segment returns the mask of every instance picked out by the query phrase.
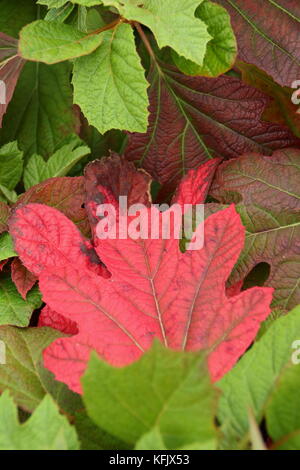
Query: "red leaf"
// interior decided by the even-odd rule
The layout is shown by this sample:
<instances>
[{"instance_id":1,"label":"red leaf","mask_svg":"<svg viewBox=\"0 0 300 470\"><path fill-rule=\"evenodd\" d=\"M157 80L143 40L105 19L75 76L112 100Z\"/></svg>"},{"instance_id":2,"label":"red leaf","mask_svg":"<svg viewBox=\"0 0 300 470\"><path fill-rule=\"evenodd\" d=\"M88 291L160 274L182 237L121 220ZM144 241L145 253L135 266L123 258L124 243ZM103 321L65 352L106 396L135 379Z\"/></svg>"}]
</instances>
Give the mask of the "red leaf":
<instances>
[{"instance_id":1,"label":"red leaf","mask_svg":"<svg viewBox=\"0 0 300 470\"><path fill-rule=\"evenodd\" d=\"M17 288L18 291L22 297L26 300L26 296L29 290L33 287L37 280L37 277L30 272L21 262L19 258L15 258L11 265L11 273L12 279Z\"/></svg>"},{"instance_id":2,"label":"red leaf","mask_svg":"<svg viewBox=\"0 0 300 470\"><path fill-rule=\"evenodd\" d=\"M1 272L7 263L8 263L9 259L6 259L0 262L0 270Z\"/></svg>"},{"instance_id":3,"label":"red leaf","mask_svg":"<svg viewBox=\"0 0 300 470\"><path fill-rule=\"evenodd\" d=\"M150 94L150 114L148 130L146 134L135 133L130 135L125 155L128 160L137 162L150 173L152 177L168 187L169 192L176 187L177 182L189 169L196 168L206 160L216 157L228 159L238 157L245 152L257 152L269 155L273 150L300 143L286 127L265 122L260 118L270 100L268 96L234 77L224 76L213 78L185 76L164 65L160 65L160 73L154 67L148 79L151 83Z\"/></svg>"},{"instance_id":4,"label":"red leaf","mask_svg":"<svg viewBox=\"0 0 300 470\"><path fill-rule=\"evenodd\" d=\"M2 60L4 65L0 66L0 80L4 81L5 87L5 103L0 102L0 128L2 125L2 120L5 113L8 105L12 97L20 74L23 67L25 63L25 60L18 56L16 56L17 52L18 41L15 39L8 36L3 33L0 33L0 63ZM11 55L13 57L10 59ZM6 58L8 60L6 63Z\"/></svg>"},{"instance_id":5,"label":"red leaf","mask_svg":"<svg viewBox=\"0 0 300 470\"><path fill-rule=\"evenodd\" d=\"M98 254L108 267L112 275L111 279L103 279L84 267L80 247L81 237L73 224L53 208L32 204L17 210L10 224L16 248L24 264L39 273L40 287L44 300L52 310L76 323L78 328L78 334L55 341L44 353L45 364L55 375L57 379L66 383L75 391L81 392L80 378L85 370L91 351L96 350L101 357L116 366L123 366L139 358L151 345L155 336L170 348L191 350L210 349L209 366L213 380L217 380L229 370L252 342L262 321L268 316L273 289L263 288L253 288L229 299L225 291L225 284L244 244L244 229L233 206L210 216L205 223L205 244L201 250L181 253L177 239L140 240L102 240L97 247ZM150 209L145 209L142 217L150 217Z\"/></svg>"}]
</instances>

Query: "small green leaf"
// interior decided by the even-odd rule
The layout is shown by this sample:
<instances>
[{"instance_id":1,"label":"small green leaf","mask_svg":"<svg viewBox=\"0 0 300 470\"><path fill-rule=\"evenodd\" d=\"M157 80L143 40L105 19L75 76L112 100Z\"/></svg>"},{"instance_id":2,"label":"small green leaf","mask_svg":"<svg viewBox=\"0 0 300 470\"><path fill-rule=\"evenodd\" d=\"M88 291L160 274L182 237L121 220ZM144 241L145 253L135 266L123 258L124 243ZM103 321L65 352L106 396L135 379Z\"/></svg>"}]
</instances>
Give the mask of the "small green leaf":
<instances>
[{"instance_id":1,"label":"small green leaf","mask_svg":"<svg viewBox=\"0 0 300 470\"><path fill-rule=\"evenodd\" d=\"M34 287L28 294L25 301L18 292L15 285L12 281L10 277L6 276L0 278L0 325L12 325L22 327L24 327L28 325L33 311L41 306L41 295L37 287Z\"/></svg>"},{"instance_id":2,"label":"small green leaf","mask_svg":"<svg viewBox=\"0 0 300 470\"><path fill-rule=\"evenodd\" d=\"M20 180L22 175L23 167L23 152L19 150L17 142L10 142L0 148L0 184L10 190L14 189L17 184Z\"/></svg>"},{"instance_id":3,"label":"small green leaf","mask_svg":"<svg viewBox=\"0 0 300 470\"><path fill-rule=\"evenodd\" d=\"M204 0L165 0L161 1L153 0L103 0L103 4L107 6L113 6L117 8L122 16L128 20L140 22L152 30L160 48L169 46L173 49L180 55L198 64L202 65L204 58L207 44L211 37L207 30L206 24L198 18L195 17L195 11L198 6Z\"/></svg>"},{"instance_id":4,"label":"small green leaf","mask_svg":"<svg viewBox=\"0 0 300 470\"><path fill-rule=\"evenodd\" d=\"M75 61L73 80L74 90L74 100L81 108L89 123L97 128L102 134L113 128L135 132L146 132L148 121L148 101L147 90L148 84L145 78L143 69L135 47L134 35L131 26L127 24L120 24L114 29L101 34L103 38L103 43L96 51L88 56L80 58Z\"/></svg>"},{"instance_id":5,"label":"small green leaf","mask_svg":"<svg viewBox=\"0 0 300 470\"><path fill-rule=\"evenodd\" d=\"M252 450L267 450L266 446L263 439L262 435L253 413L251 409L248 410L249 426L250 436L251 446Z\"/></svg>"},{"instance_id":6,"label":"small green leaf","mask_svg":"<svg viewBox=\"0 0 300 470\"><path fill-rule=\"evenodd\" d=\"M198 354L178 352L163 348L158 341L139 361L123 368L115 368L93 355L83 381L84 394L83 398L89 415L99 427L129 444L133 445L145 434L150 431L156 426L165 442L167 448L174 449L194 441L196 436L199 441L216 440L216 431L214 427L214 408L216 396L210 382L203 357Z\"/></svg>"},{"instance_id":7,"label":"small green leaf","mask_svg":"<svg viewBox=\"0 0 300 470\"><path fill-rule=\"evenodd\" d=\"M29 419L23 424L19 423L17 412L17 408L12 399L6 390L0 398L0 450L77 450L79 446L75 428L70 425L66 417L60 414L52 399L48 396L46 396Z\"/></svg>"},{"instance_id":8,"label":"small green leaf","mask_svg":"<svg viewBox=\"0 0 300 470\"><path fill-rule=\"evenodd\" d=\"M196 11L196 17L202 20L208 27L208 31L212 38L208 43L203 63L203 65L199 65L179 55L174 51L172 51L172 57L177 67L184 73L188 75L199 75L211 77L217 76L222 74L229 70L233 65L237 54L237 45L234 33L231 26L230 17L227 11L222 7L209 1L204 1Z\"/></svg>"},{"instance_id":9,"label":"small green leaf","mask_svg":"<svg viewBox=\"0 0 300 470\"><path fill-rule=\"evenodd\" d=\"M98 34L92 35L87 35L76 29L72 26L58 22L53 21L37 20L23 28L20 34L19 49L19 53L24 59L52 64L89 54L95 50L102 43L102 36Z\"/></svg>"},{"instance_id":10,"label":"small green leaf","mask_svg":"<svg viewBox=\"0 0 300 470\"><path fill-rule=\"evenodd\" d=\"M1 261L17 256L16 252L15 252L12 239L9 233L2 233L0 237L0 261Z\"/></svg>"},{"instance_id":11,"label":"small green leaf","mask_svg":"<svg viewBox=\"0 0 300 470\"><path fill-rule=\"evenodd\" d=\"M5 364L0 366L0 392L7 388L20 408L30 411L34 410L44 396L46 392L50 393L61 409L71 413L82 408L82 404L78 395L68 389L66 385L53 379L53 375L42 366L42 352L49 344L63 335L61 332L47 327L31 328L20 328L9 326L0 326L0 340L5 344L6 360Z\"/></svg>"},{"instance_id":12,"label":"small green leaf","mask_svg":"<svg viewBox=\"0 0 300 470\"><path fill-rule=\"evenodd\" d=\"M24 172L24 185L26 190L35 185L49 178L65 176L74 165L83 157L90 153L89 147L82 145L82 141L76 136L74 136L69 143L65 145L58 150L49 158L47 162L39 155L32 155L28 162Z\"/></svg>"}]
</instances>

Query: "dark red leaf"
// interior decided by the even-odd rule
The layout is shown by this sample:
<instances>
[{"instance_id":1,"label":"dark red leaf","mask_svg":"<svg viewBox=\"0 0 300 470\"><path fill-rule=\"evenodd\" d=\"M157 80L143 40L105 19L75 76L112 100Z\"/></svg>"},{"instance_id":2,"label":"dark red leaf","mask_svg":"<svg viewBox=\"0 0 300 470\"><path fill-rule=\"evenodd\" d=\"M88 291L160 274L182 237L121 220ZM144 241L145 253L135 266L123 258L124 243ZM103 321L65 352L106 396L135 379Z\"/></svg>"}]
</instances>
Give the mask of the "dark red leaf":
<instances>
[{"instance_id":1,"label":"dark red leaf","mask_svg":"<svg viewBox=\"0 0 300 470\"><path fill-rule=\"evenodd\" d=\"M218 157L227 159L237 157L246 152L257 152L268 155L275 149L286 147L300 142L286 127L265 122L260 118L269 100L267 96L235 77L221 76L217 78L195 77L185 76L166 66L161 66L160 73L154 67L149 77L151 83L150 92L150 116L148 132L145 134L131 133L125 155L127 159L137 162L150 173L152 177L168 187L169 192L174 189L180 179L189 169L196 168L206 160Z\"/></svg>"}]
</instances>

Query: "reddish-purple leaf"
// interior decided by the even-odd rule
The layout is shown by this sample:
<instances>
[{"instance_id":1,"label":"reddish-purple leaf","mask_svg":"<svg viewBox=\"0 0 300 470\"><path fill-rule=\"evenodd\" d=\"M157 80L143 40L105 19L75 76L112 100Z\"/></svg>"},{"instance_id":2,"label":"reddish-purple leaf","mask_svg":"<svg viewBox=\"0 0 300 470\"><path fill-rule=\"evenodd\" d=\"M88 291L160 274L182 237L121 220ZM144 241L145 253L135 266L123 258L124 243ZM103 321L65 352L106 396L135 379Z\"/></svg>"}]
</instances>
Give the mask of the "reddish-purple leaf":
<instances>
[{"instance_id":1,"label":"reddish-purple leaf","mask_svg":"<svg viewBox=\"0 0 300 470\"><path fill-rule=\"evenodd\" d=\"M155 336L170 348L193 350L210 349L209 366L213 380L217 380L229 370L252 342L261 323L269 314L272 289L254 288L229 299L226 294L225 284L244 244L244 229L233 206L209 217L205 223L205 244L201 250L180 252L178 242L175 238L154 240L148 239L102 240L97 247L97 252L112 274L110 279L101 278L85 267L79 255L81 238L76 228L64 215L49 207L31 204L17 210L10 224L15 241L15 247L25 265L39 273L40 288L48 308L77 323L78 335L57 340L44 353L45 365L55 374L57 379L66 382L73 390L81 392L80 378L86 367L91 351L96 350L101 357L117 367L128 364L137 359L150 347ZM141 217L150 217L150 209L145 208Z\"/></svg>"},{"instance_id":2,"label":"reddish-purple leaf","mask_svg":"<svg viewBox=\"0 0 300 470\"><path fill-rule=\"evenodd\" d=\"M21 262L19 258L15 258L11 265L11 273L12 279L18 291L22 297L26 300L26 296L30 289L33 287L37 280L37 277L28 270Z\"/></svg>"}]
</instances>

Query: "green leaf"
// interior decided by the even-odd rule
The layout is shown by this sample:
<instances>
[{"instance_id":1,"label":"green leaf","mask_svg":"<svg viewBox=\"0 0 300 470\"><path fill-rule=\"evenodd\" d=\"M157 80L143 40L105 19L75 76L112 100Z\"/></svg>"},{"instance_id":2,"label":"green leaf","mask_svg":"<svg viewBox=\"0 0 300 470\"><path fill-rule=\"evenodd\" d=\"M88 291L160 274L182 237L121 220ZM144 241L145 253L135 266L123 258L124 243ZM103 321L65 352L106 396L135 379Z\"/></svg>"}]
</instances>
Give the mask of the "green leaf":
<instances>
[{"instance_id":1,"label":"green leaf","mask_svg":"<svg viewBox=\"0 0 300 470\"><path fill-rule=\"evenodd\" d=\"M263 419L268 403L271 399L287 369L291 366L292 351L292 343L300 338L300 306L287 315L276 320L268 330L240 360L236 365L217 385L223 392L220 399L219 418L222 425L226 440L231 442L245 439L249 430L248 409L251 408L258 423ZM299 367L292 366L299 374Z\"/></svg>"},{"instance_id":2,"label":"green leaf","mask_svg":"<svg viewBox=\"0 0 300 470\"><path fill-rule=\"evenodd\" d=\"M135 447L135 450L167 450L161 434L158 428L155 427L150 431L142 436L138 441Z\"/></svg>"},{"instance_id":3,"label":"green leaf","mask_svg":"<svg viewBox=\"0 0 300 470\"><path fill-rule=\"evenodd\" d=\"M275 449L286 450L300 450L300 397L299 395L300 381L299 365L291 364L286 367L278 381L276 388L270 401L267 407L266 414L267 430L273 441ZM300 347L300 334L298 337L298 352ZM298 309L298 314L300 313L300 309ZM299 357L299 351L296 355ZM296 351L292 348L292 352Z\"/></svg>"},{"instance_id":4,"label":"green leaf","mask_svg":"<svg viewBox=\"0 0 300 470\"><path fill-rule=\"evenodd\" d=\"M8 232L0 235L0 260L1 261L17 256L16 252L14 250L13 242L11 237Z\"/></svg>"},{"instance_id":5,"label":"green leaf","mask_svg":"<svg viewBox=\"0 0 300 470\"><path fill-rule=\"evenodd\" d=\"M23 28L20 34L19 47L19 53L24 59L43 62L49 64L53 64L73 58L82 56L92 53L101 43L103 38L100 34L90 35L86 35L72 26L58 22L53 21L37 20Z\"/></svg>"},{"instance_id":6,"label":"green leaf","mask_svg":"<svg viewBox=\"0 0 300 470\"><path fill-rule=\"evenodd\" d=\"M29 419L23 424L19 423L17 412L17 408L8 392L4 392L0 398L0 450L75 450L79 448L79 444L76 434L75 428L70 425L66 417L61 415L59 411L50 397L46 396Z\"/></svg>"},{"instance_id":7,"label":"green leaf","mask_svg":"<svg viewBox=\"0 0 300 470\"><path fill-rule=\"evenodd\" d=\"M58 150L46 161L39 155L35 154L31 156L25 169L24 174L24 185L26 190L35 185L49 178L65 176L74 165L83 157L90 153L89 147L83 145L79 145L83 142L76 136L74 136L69 143L65 145Z\"/></svg>"},{"instance_id":8,"label":"green leaf","mask_svg":"<svg viewBox=\"0 0 300 470\"><path fill-rule=\"evenodd\" d=\"M5 186L1 185L0 186L0 193L1 191L0 197L1 201L8 202L13 204L17 201L18 197L16 191L7 189Z\"/></svg>"},{"instance_id":9,"label":"green leaf","mask_svg":"<svg viewBox=\"0 0 300 470\"><path fill-rule=\"evenodd\" d=\"M82 403L78 395L68 389L66 385L53 379L53 375L41 365L42 352L51 342L64 335L61 332L47 327L33 328L18 328L10 326L0 326L0 340L5 344L6 358L6 363L0 367L0 392L7 388L20 408L30 411L34 410L44 396L46 392L50 393L61 408L67 412L71 413L82 408Z\"/></svg>"},{"instance_id":10,"label":"green leaf","mask_svg":"<svg viewBox=\"0 0 300 470\"><path fill-rule=\"evenodd\" d=\"M0 133L0 143L4 143L17 140L20 148L27 156L37 153L44 156L50 156L61 144L65 137L75 131L75 118L72 107L72 89L70 83L70 63L62 63L50 66L40 63L28 62L23 69L16 87L15 92L3 121L3 127Z\"/></svg>"},{"instance_id":11,"label":"green leaf","mask_svg":"<svg viewBox=\"0 0 300 470\"><path fill-rule=\"evenodd\" d=\"M103 4L107 6L111 5L117 8L122 16L128 20L140 22L152 30L160 48L169 46L173 49L180 55L198 64L202 65L204 58L207 44L211 37L207 30L206 24L198 18L195 17L195 11L198 6L204 0L166 0L162 1L152 0L103 0Z\"/></svg>"},{"instance_id":12,"label":"green leaf","mask_svg":"<svg viewBox=\"0 0 300 470\"><path fill-rule=\"evenodd\" d=\"M10 142L0 148L0 184L11 190L14 189L17 184L20 180L22 175L23 167L23 152L19 150L17 142Z\"/></svg>"},{"instance_id":13,"label":"green leaf","mask_svg":"<svg viewBox=\"0 0 300 470\"><path fill-rule=\"evenodd\" d=\"M212 38L207 45L204 61L202 66L195 63L180 56L174 51L172 51L172 57L177 67L184 73L188 75L199 75L211 77L217 76L222 74L229 70L234 64L237 53L237 45L234 33L231 27L230 18L229 14L225 9L218 5L209 1L204 1L196 11L196 17L202 20L208 27L208 31Z\"/></svg>"},{"instance_id":14,"label":"green leaf","mask_svg":"<svg viewBox=\"0 0 300 470\"><path fill-rule=\"evenodd\" d=\"M74 90L74 102L78 104L91 125L95 126L102 134L113 128L130 131L145 132L147 128L148 118L148 102L147 89L148 85L135 46L134 34L130 24L119 24L115 29L102 33L103 43L97 50L88 56L80 58L75 61L73 80Z\"/></svg>"},{"instance_id":15,"label":"green leaf","mask_svg":"<svg viewBox=\"0 0 300 470\"><path fill-rule=\"evenodd\" d=\"M53 8L48 11L44 19L46 21L55 21L57 22L64 23L74 10L75 6L74 4L67 3L67 4L59 8Z\"/></svg>"},{"instance_id":16,"label":"green leaf","mask_svg":"<svg viewBox=\"0 0 300 470\"><path fill-rule=\"evenodd\" d=\"M133 445L146 433L156 426L166 444L167 448L173 449L191 442L197 437L199 441L216 440L216 434L213 419L214 414L215 392L212 388L203 357L197 354L178 352L163 348L158 341L140 360L124 368L115 368L93 355L83 381L84 394L83 399L89 415L99 427L129 444Z\"/></svg>"},{"instance_id":17,"label":"green leaf","mask_svg":"<svg viewBox=\"0 0 300 470\"><path fill-rule=\"evenodd\" d=\"M41 295L37 287L34 287L28 294L25 301L18 292L15 285L12 281L10 277L6 276L0 278L0 325L12 325L22 327L24 327L28 325L33 311L41 306Z\"/></svg>"}]
</instances>

